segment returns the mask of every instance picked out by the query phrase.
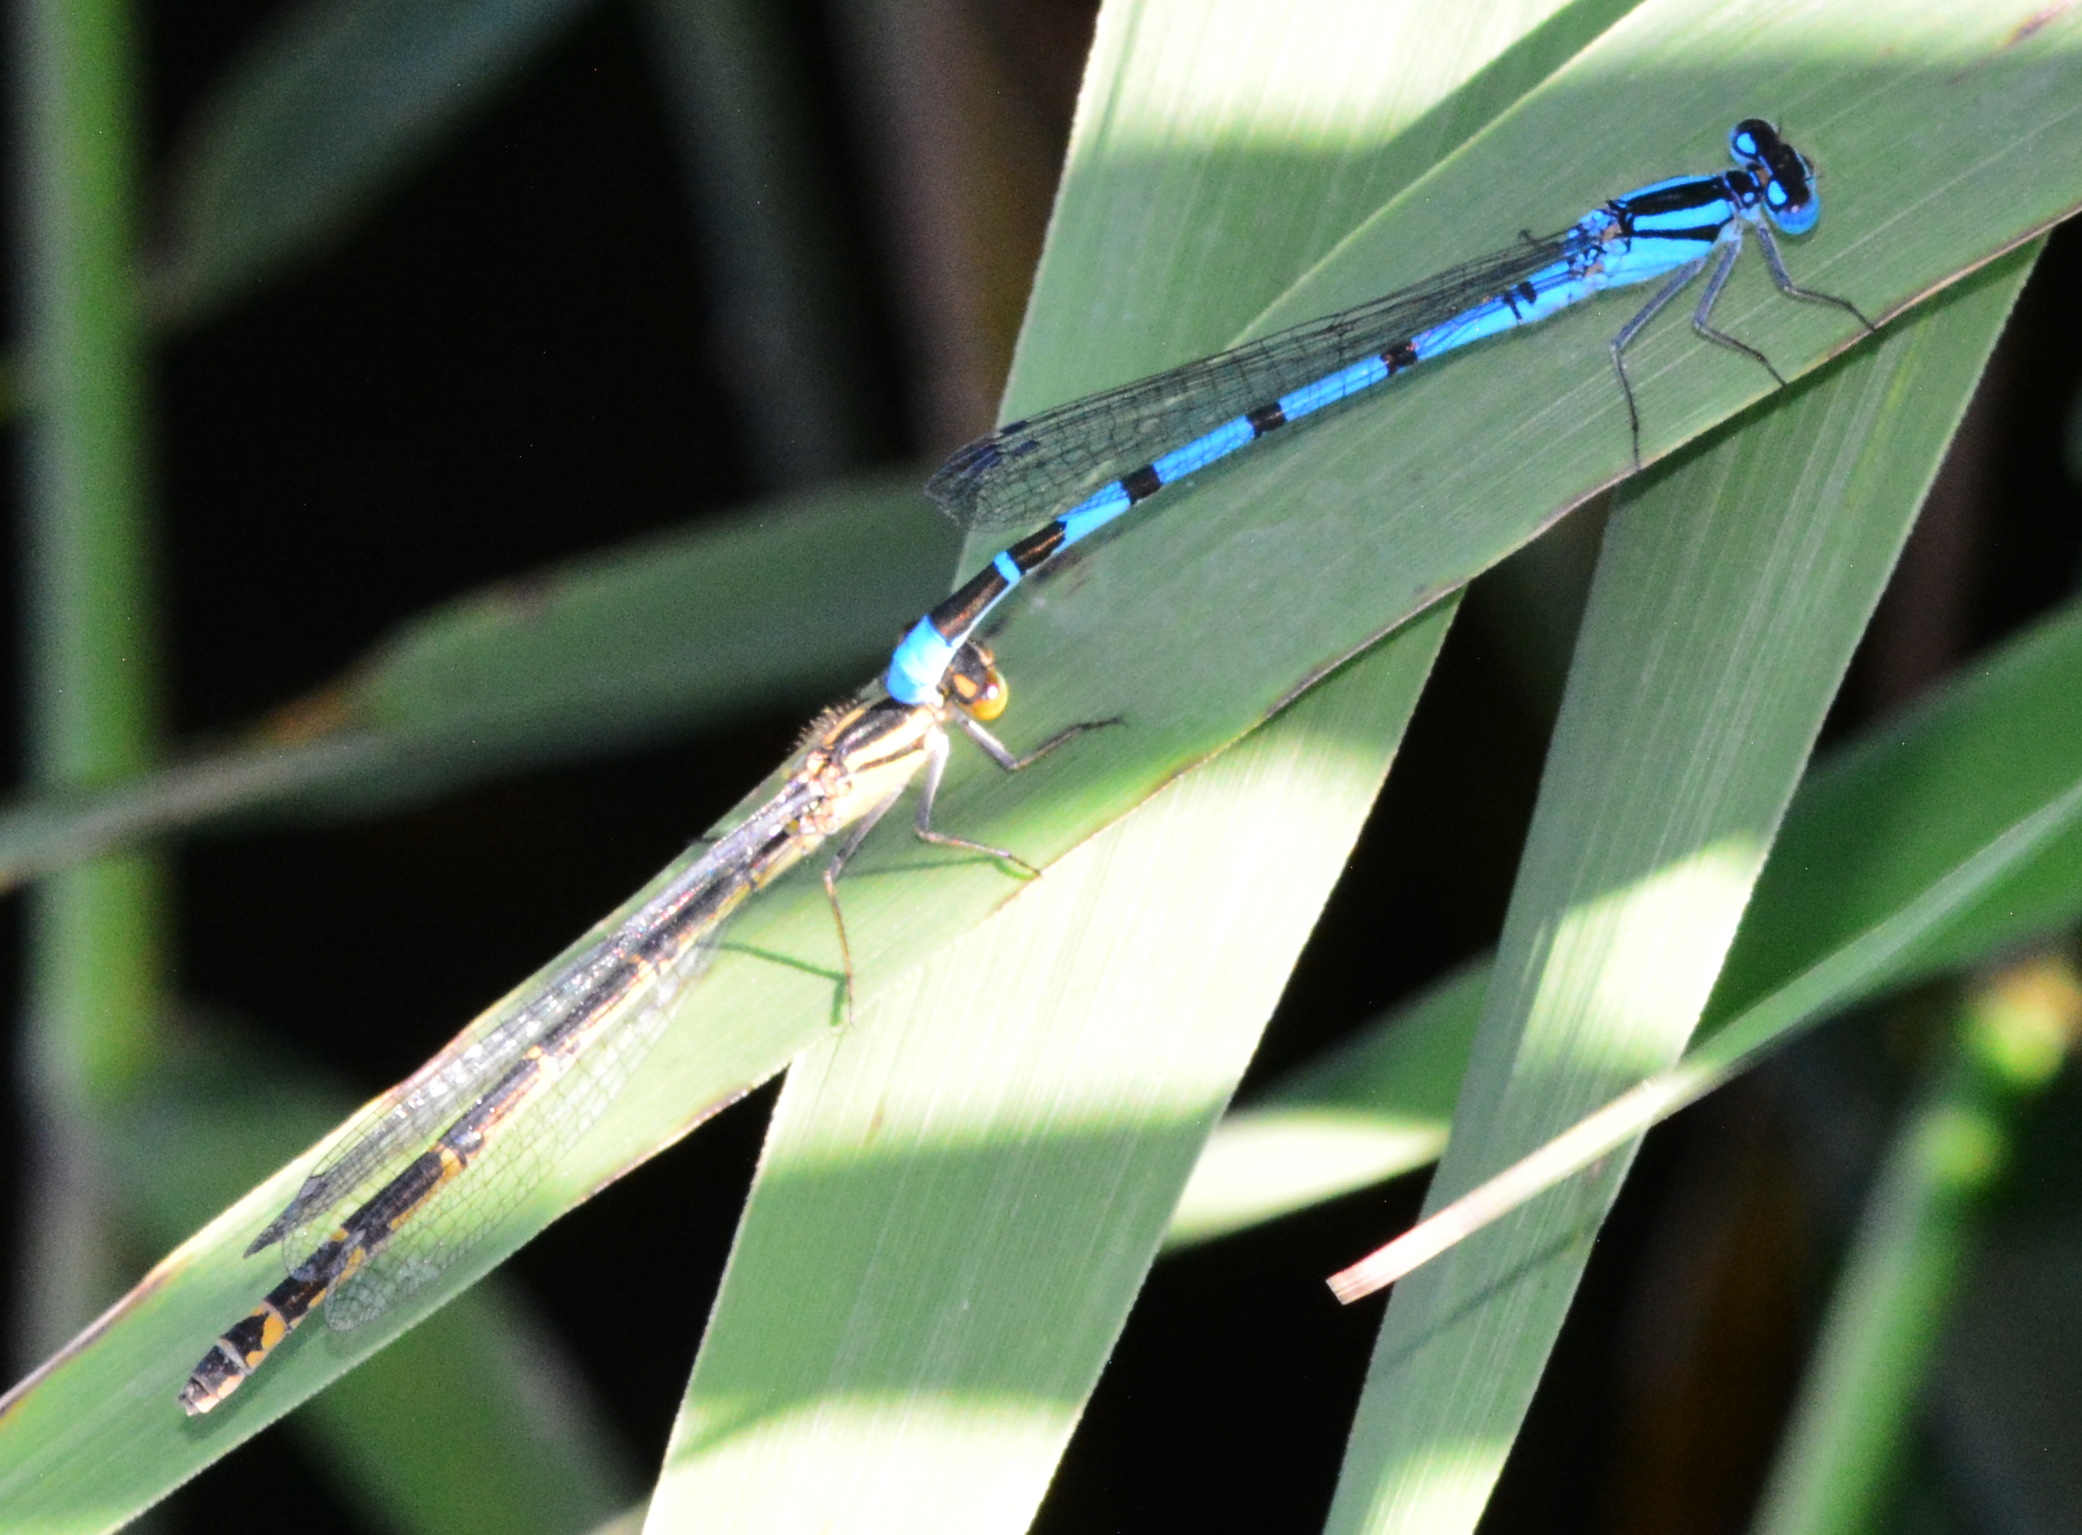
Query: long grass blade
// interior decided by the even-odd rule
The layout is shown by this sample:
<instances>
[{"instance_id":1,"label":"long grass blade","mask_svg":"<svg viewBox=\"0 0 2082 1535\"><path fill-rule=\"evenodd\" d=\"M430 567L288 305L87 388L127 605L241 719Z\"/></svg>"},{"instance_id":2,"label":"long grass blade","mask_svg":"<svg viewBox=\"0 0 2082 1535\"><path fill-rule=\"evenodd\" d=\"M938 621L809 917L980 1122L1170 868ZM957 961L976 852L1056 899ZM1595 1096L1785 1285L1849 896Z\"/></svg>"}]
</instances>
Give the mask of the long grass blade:
<instances>
[{"instance_id":1,"label":"long grass blade","mask_svg":"<svg viewBox=\"0 0 2082 1535\"><path fill-rule=\"evenodd\" d=\"M1917 903L2021 821L2033 819L2082 775L2082 608L2070 606L1987 654L1910 709L1877 725L1818 764L1796 793L1705 1019L1709 1038L1806 973ZM1175 1218L1174 1241L1221 1233L1427 1164L1443 1144L1491 969L1486 957L1368 1026L1355 1039L1271 1088L1219 1127ZM1920 978L1990 961L2003 951L2082 920L2082 837L2071 832L2041 843L1945 920L1882 955L1883 967L1844 972L1856 985L1815 1002L1830 1013Z\"/></svg>"},{"instance_id":2,"label":"long grass blade","mask_svg":"<svg viewBox=\"0 0 2082 1535\"><path fill-rule=\"evenodd\" d=\"M2015 259L1826 373L1656 481L1615 515L1606 543L1476 1045L1431 1203L1441 1207L1652 1069L1676 1059L1702 1012L1815 735L2029 263ZM1523 1207L1397 1288L1377 1346L1329 1524L1336 1532L1471 1529L1487 1499L1572 1297L1596 1229L1632 1162L1630 1149L1568 1186L1569 1197Z\"/></svg>"},{"instance_id":3,"label":"long grass blade","mask_svg":"<svg viewBox=\"0 0 2082 1535\"><path fill-rule=\"evenodd\" d=\"M1361 164L1400 124L1369 115L1361 77L1380 74L1367 5L1325 15L1324 35L1296 47L1291 21L1251 7L1130 17L1179 110L1150 111L1135 93L1094 94L1086 119L1113 135L1060 215L1038 315L1062 304L1062 327L1021 387L1026 404L1176 359L1130 349L1196 351L1244 328L1326 311L1579 212L1584 201L1719 157L1726 123L1766 102L1797 122L1825 159L1832 233L1799 249L1796 274L1884 313L1927 297L2082 201L2082 92L2065 22L2019 34L2025 12L1975 11L1928 25L1911 12L1828 0L1786 0L1767 33L1721 7L1649 0L1379 209L1346 204L1351 238L1327 238L1301 170ZM1017 743L1074 720L1126 715L1131 722L1008 783L964 757L940 798L941 824L1049 866L1250 730L1300 690L1404 624L1627 466L1626 432L1603 352L1615 306L1595 305L1582 318L1445 365L1386 409L1323 425L1304 449L1279 445L1135 523L1022 599L995 640L1017 688ZM211 1335L261 1290L269 1264L237 1257L268 1203L286 1199L294 1165L182 1247L102 1328L7 1402L0 1420L0 1494L58 1526L84 1506L133 1509L287 1410L467 1284L561 1211L687 1128L716 1103L828 1035L836 985L835 940L815 878L771 886L732 929L732 948L681 1002L643 1081L632 1084L528 1206L438 1286L346 1341L310 1334L193 1437L172 1420L166 1394ZM857 861L846 908L864 1009L1014 896L1002 871L978 861L922 856L892 826ZM1673 326L1641 353L1651 454L1666 452L1742 410L1770 385ZM1861 339L1779 299L1749 271L1723 314L1795 377ZM1274 275L1232 293L1209 250L1245 268L1256 228L1286 256L1327 254L1303 281ZM1195 273L1193 315L1152 326L1180 271ZM1259 189L1249 207L1204 201L1232 168ZM1227 65L1212 52L1210 22L1237 29ZM1270 61L1309 88L1264 92ZM1299 191L1291 221L1264 194L1289 182ZM1822 46L1829 29L1885 46ZM1281 25L1279 49L1244 24ZM1109 362L1095 335L1123 342ZM93 1450L123 1445L118 1465Z\"/></svg>"},{"instance_id":4,"label":"long grass blade","mask_svg":"<svg viewBox=\"0 0 2082 1535\"><path fill-rule=\"evenodd\" d=\"M1870 992L1875 979L1897 969L1901 956L1942 930L2082 819L2082 780L2037 812L2005 831L1912 902L1728 1024L1677 1066L1632 1088L1382 1248L1329 1279L1332 1291L1347 1305L1392 1284L1557 1184L1631 1142L1648 1129L1722 1086L1810 1028Z\"/></svg>"},{"instance_id":5,"label":"long grass blade","mask_svg":"<svg viewBox=\"0 0 2082 1535\"><path fill-rule=\"evenodd\" d=\"M2026 1111L2060 1069L2082 1030L2082 981L2067 958L2046 953L2017 963L1971 988L1929 1082L1909 1107L1887 1150L1846 1261L1752 1530L1757 1535L1841 1535L1894 1527L1889 1506L1913 1454L1911 1430L1995 1191L2018 1149Z\"/></svg>"},{"instance_id":6,"label":"long grass blade","mask_svg":"<svg viewBox=\"0 0 2082 1535\"><path fill-rule=\"evenodd\" d=\"M339 232L463 115L513 74L590 0L300 0L247 51L203 110L178 151L170 198L171 230L152 282L155 306L168 324L194 323L250 285Z\"/></svg>"},{"instance_id":7,"label":"long grass blade","mask_svg":"<svg viewBox=\"0 0 2082 1535\"><path fill-rule=\"evenodd\" d=\"M1448 613L1425 616L1242 744L1074 852L969 941L938 959L792 1076L651 1513L653 1531L735 1524L768 1528L1020 1529L1027 1524L1137 1290L1200 1138L1232 1087L1394 749ZM1114 11L1103 25L1082 131L1025 346L1028 371L1092 350L1081 320L1088 292L1127 300L1161 268L1126 274L1091 236L1126 216L1174 238L1200 235L1166 219L1167 199L1195 196L1214 223L1257 206L1221 175L1185 160L1142 185L1112 179L1111 152L1137 152L1113 132L1138 95L1160 98L1180 51L1250 93L1272 30L1294 39L1294 17L1156 7ZM1207 327L1237 324L1239 292L1317 251L1301 249L1224 253L1240 291L1215 278L1168 318ZM1329 85L1330 35L1354 26L1394 58L1395 23L1355 8L1310 18L1316 46L1287 54L1277 86ZM1290 177L1282 196L1314 218L1343 191L1336 152ZM1484 15L1490 48L1508 34L1500 7ZM1149 698L1127 707L1129 731L1149 728Z\"/></svg>"},{"instance_id":8,"label":"long grass blade","mask_svg":"<svg viewBox=\"0 0 2082 1535\"><path fill-rule=\"evenodd\" d=\"M812 707L840 693L885 652L889 634L940 594L955 535L919 505L914 474L867 477L760 504L740 516L577 561L450 603L415 621L332 685L279 711L234 747L213 750L123 784L38 798L0 812L0 889L110 847L262 813L298 818L395 807L495 774L555 761L610 753L766 706Z\"/></svg>"}]
</instances>

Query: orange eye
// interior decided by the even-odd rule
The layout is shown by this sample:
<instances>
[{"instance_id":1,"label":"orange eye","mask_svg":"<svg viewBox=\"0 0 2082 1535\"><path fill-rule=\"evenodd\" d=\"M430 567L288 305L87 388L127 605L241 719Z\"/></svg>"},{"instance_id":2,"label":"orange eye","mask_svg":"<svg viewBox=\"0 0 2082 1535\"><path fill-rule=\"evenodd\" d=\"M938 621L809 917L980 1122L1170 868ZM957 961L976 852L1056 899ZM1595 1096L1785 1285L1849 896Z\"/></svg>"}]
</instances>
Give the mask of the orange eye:
<instances>
[{"instance_id":1,"label":"orange eye","mask_svg":"<svg viewBox=\"0 0 2082 1535\"><path fill-rule=\"evenodd\" d=\"M947 698L972 718L984 723L997 718L1006 708L1008 688L1004 678L995 666L991 652L979 645L970 643L962 646L948 670L943 684Z\"/></svg>"},{"instance_id":2,"label":"orange eye","mask_svg":"<svg viewBox=\"0 0 2082 1535\"><path fill-rule=\"evenodd\" d=\"M1009 699L1009 688L1001 675L993 668L989 671L987 683L979 690L971 690L973 695L960 701L965 712L978 721L986 723L996 719L1003 713Z\"/></svg>"}]
</instances>

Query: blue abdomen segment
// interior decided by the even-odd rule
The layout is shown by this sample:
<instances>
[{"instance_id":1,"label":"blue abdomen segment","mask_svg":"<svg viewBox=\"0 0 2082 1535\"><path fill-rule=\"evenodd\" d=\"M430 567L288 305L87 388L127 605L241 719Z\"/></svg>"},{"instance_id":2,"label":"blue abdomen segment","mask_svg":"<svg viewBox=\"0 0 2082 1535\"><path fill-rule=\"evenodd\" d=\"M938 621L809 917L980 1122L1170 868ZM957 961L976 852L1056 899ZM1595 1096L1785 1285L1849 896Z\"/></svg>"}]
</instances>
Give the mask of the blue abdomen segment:
<instances>
[{"instance_id":1,"label":"blue abdomen segment","mask_svg":"<svg viewBox=\"0 0 2082 1535\"><path fill-rule=\"evenodd\" d=\"M1081 541L1163 487L1234 454L1270 430L1345 399L1389 378L1395 369L1380 356L1370 356L1278 398L1271 409L1235 417L1126 476L1110 482L1057 519L1064 547Z\"/></svg>"},{"instance_id":2,"label":"blue abdomen segment","mask_svg":"<svg viewBox=\"0 0 2082 1535\"><path fill-rule=\"evenodd\" d=\"M1280 397L1278 403L1282 416L1289 422L1342 401L1391 377L1391 369L1381 356L1371 356Z\"/></svg>"},{"instance_id":3,"label":"blue abdomen segment","mask_svg":"<svg viewBox=\"0 0 2082 1535\"><path fill-rule=\"evenodd\" d=\"M1118 480L1111 482L1060 517L1058 521L1063 530L1065 546L1075 543L1109 523L1131 507L1133 503L1122 483Z\"/></svg>"},{"instance_id":4,"label":"blue abdomen segment","mask_svg":"<svg viewBox=\"0 0 2082 1535\"><path fill-rule=\"evenodd\" d=\"M1177 449L1158 457L1151 465L1161 484L1169 484L1234 452L1254 440L1256 433L1247 418L1237 417Z\"/></svg>"},{"instance_id":5,"label":"blue abdomen segment","mask_svg":"<svg viewBox=\"0 0 2082 1535\"><path fill-rule=\"evenodd\" d=\"M938 702L944 676L959 646L940 634L929 616L919 618L894 651L883 685L892 699L907 705L920 705Z\"/></svg>"},{"instance_id":6,"label":"blue abdomen segment","mask_svg":"<svg viewBox=\"0 0 2082 1535\"><path fill-rule=\"evenodd\" d=\"M1596 271L1579 272L1573 262L1561 262L1542 271L1516 287L1412 338L1411 345L1421 361L1537 322L1596 293L1601 285Z\"/></svg>"},{"instance_id":7,"label":"blue abdomen segment","mask_svg":"<svg viewBox=\"0 0 2082 1535\"><path fill-rule=\"evenodd\" d=\"M1505 290L1410 338L1417 360L1428 359L1541 321L1598 293L1611 279L1605 274L1608 253L1625 239L1621 220L1605 208L1581 219L1564 237L1565 255L1528 274Z\"/></svg>"}]
</instances>

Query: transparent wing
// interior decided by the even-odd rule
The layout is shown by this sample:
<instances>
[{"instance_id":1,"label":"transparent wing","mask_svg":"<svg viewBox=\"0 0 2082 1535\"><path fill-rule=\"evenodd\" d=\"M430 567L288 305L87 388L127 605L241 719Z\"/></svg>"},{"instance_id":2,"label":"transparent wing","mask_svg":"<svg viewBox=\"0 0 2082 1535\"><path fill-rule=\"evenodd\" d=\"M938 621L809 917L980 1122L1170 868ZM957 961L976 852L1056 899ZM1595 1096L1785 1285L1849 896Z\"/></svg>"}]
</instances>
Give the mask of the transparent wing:
<instances>
[{"instance_id":1,"label":"transparent wing","mask_svg":"<svg viewBox=\"0 0 2082 1535\"><path fill-rule=\"evenodd\" d=\"M1447 270L1393 294L1123 386L1079 399L1001 428L959 449L927 482L926 493L954 522L973 529L1038 525L1116 478L1248 411L1490 299L1561 259L1571 248L1574 229L1544 238L1527 238L1515 247Z\"/></svg>"},{"instance_id":2,"label":"transparent wing","mask_svg":"<svg viewBox=\"0 0 2082 1535\"><path fill-rule=\"evenodd\" d=\"M488 1095L504 1093L504 1101L481 1101L466 1110L462 1135L452 1126L442 1144L476 1137L480 1144L461 1173L398 1226L395 1234L327 1293L326 1320L336 1330L350 1330L380 1316L407 1295L453 1266L528 1198L623 1089L664 1028L673 999L710 963L720 935L712 932L653 977L635 976L627 1001L594 1019L575 1019L573 1028L544 1042L540 1057L517 1065Z\"/></svg>"},{"instance_id":3,"label":"transparent wing","mask_svg":"<svg viewBox=\"0 0 2082 1535\"><path fill-rule=\"evenodd\" d=\"M332 1166L357 1170L351 1184L335 1176L331 1200L292 1202L307 1234L289 1250L309 1254L293 1272L314 1278L313 1265L337 1275L327 1294L327 1320L338 1329L359 1326L450 1266L526 1199L617 1095L662 1030L673 1000L712 960L725 922L747 896L822 840L803 821L823 793L817 786L792 779L772 800L651 897L608 938L593 946L512 1011L527 1027L509 1032L528 1041L518 1050L502 1044L503 1071L479 1077L473 1098L449 1105L450 1117L437 1138L400 1142L380 1115L386 1146L381 1156L360 1152L332 1159ZM332 1232L321 1243L308 1241L308 1230L323 1213ZM329 1218L348 1199L355 1206L335 1224Z\"/></svg>"},{"instance_id":4,"label":"transparent wing","mask_svg":"<svg viewBox=\"0 0 2082 1535\"><path fill-rule=\"evenodd\" d=\"M792 783L660 889L612 933L585 949L540 986L472 1024L412 1076L359 1111L291 1200L248 1247L249 1253L280 1242L285 1266L292 1274L323 1238L413 1166L435 1138L474 1108L537 1052L608 1023L624 1000L615 996L635 962L648 966L652 979L680 986L687 977L684 965L700 966L705 931L746 893L751 880L772 875L770 848L778 843L795 845L788 832L817 798L814 789ZM666 956L659 946L684 945L686 953ZM606 1072L613 1052L595 1070Z\"/></svg>"},{"instance_id":5,"label":"transparent wing","mask_svg":"<svg viewBox=\"0 0 2082 1535\"><path fill-rule=\"evenodd\" d=\"M533 1045L563 1022L612 958L613 939L592 946L535 992L475 1022L405 1080L361 1109L280 1213L252 1240L247 1254L281 1243L285 1265L293 1266L318 1227L329 1225L332 1214L361 1201L427 1145L437 1131L499 1078Z\"/></svg>"}]
</instances>

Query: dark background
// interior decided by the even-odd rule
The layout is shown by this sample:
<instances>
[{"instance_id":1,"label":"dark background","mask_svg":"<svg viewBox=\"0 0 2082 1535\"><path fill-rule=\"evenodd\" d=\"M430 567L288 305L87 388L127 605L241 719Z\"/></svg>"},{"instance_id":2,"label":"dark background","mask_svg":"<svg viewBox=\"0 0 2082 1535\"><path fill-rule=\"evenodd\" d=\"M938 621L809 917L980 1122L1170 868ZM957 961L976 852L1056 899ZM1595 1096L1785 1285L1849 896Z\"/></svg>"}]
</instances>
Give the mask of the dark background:
<instances>
[{"instance_id":1,"label":"dark background","mask_svg":"<svg viewBox=\"0 0 2082 1535\"><path fill-rule=\"evenodd\" d=\"M689 204L683 143L634 8L598 5L328 251L166 345L155 373L168 715L174 740L233 730L335 676L402 620L485 583L740 505L784 480L751 453L714 326L713 276ZM1657 1132L1609 1227L1486 1527L1499 1531L1737 1530L1754 1493L1889 1098L1917 1055L1913 1027L1850 1024ZM598 764L520 776L377 819L201 839L173 850L179 990L367 1093L405 1073L460 1023L671 858L787 750L801 722L790 713ZM1320 1281L1415 1213L1422 1179L1407 1179L1160 1265L1043 1509L1042 1531L1314 1528L1326 1506L1380 1306L1337 1310ZM1493 583L1457 626L1397 770L1277 1016L1250 1081L1266 1080L1495 939L1530 809L1563 656L1534 667ZM2063 234L2042 263L1831 726L1835 734L1868 720L2070 592L2082 501L2061 457L2078 381L2082 244ZM509 1269L541 1303L640 1468L656 1465L699 1336L702 1305L648 1311L640 1347L603 1294L655 1294L719 1272L771 1098L763 1092L554 1228ZM960 396L915 281L921 234L899 209L904 142L871 129L871 94L834 18L812 0L784 0L831 185L869 407L839 469L926 461L990 418L989 391ZM971 16L1027 160L1059 156L1093 8L1079 0L1024 0ZM233 1455L171 1504L164 1528L365 1529L288 1433L272 1431ZM151 152L162 168L191 116L277 5L216 0L146 9ZM1000 240L1014 273L1031 270L1048 188L1015 166L1006 182L1025 192ZM1000 284L991 336L1001 370L1024 288ZM990 175L1003 133L953 146Z\"/></svg>"}]
</instances>

